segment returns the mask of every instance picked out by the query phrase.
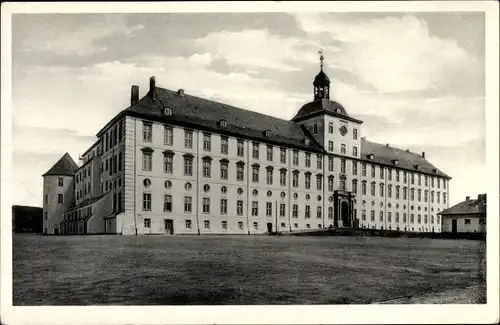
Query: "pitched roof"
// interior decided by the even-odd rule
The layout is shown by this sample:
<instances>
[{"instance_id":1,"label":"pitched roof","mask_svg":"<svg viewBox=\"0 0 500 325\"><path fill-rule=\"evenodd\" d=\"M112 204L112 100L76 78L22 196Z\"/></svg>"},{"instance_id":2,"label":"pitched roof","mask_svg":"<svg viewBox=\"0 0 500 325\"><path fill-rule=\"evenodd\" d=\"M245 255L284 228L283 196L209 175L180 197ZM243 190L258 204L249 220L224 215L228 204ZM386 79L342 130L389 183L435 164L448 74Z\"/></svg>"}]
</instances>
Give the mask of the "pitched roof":
<instances>
[{"instance_id":1,"label":"pitched roof","mask_svg":"<svg viewBox=\"0 0 500 325\"><path fill-rule=\"evenodd\" d=\"M362 121L351 117L348 115L344 107L339 103L325 98L321 98L305 104L301 108L292 120L293 121L298 121L317 115L322 114L326 114L330 115L351 121L361 124Z\"/></svg>"},{"instance_id":2,"label":"pitched roof","mask_svg":"<svg viewBox=\"0 0 500 325\"><path fill-rule=\"evenodd\" d=\"M375 143L362 138L361 141L361 159L369 162L373 162L389 166L394 166L394 168L400 168L426 174L433 176L438 176L448 178L450 177L438 169L423 157L421 155L386 145ZM373 154L373 160L369 156ZM394 163L397 159L397 165Z\"/></svg>"},{"instance_id":3,"label":"pitched roof","mask_svg":"<svg viewBox=\"0 0 500 325\"><path fill-rule=\"evenodd\" d=\"M456 215L473 214L486 215L486 198L484 194L484 201L482 195L477 199L469 199L459 203L449 208L438 213L438 215Z\"/></svg>"},{"instance_id":4,"label":"pitched roof","mask_svg":"<svg viewBox=\"0 0 500 325\"><path fill-rule=\"evenodd\" d=\"M78 166L68 153L65 153L56 163L55 165L54 165L45 173L41 176L57 175L58 176L73 176L78 168Z\"/></svg>"},{"instance_id":5,"label":"pitched roof","mask_svg":"<svg viewBox=\"0 0 500 325\"><path fill-rule=\"evenodd\" d=\"M284 145L316 152L323 152L322 147L309 134L304 127L294 122L220 103L185 94L181 95L171 90L156 87L156 101L149 95L144 96L137 104L125 109L124 114L166 123L174 123L198 129L257 140ZM173 110L171 116L165 115L162 110L167 107ZM227 120L227 127L221 127L220 120ZM265 130L272 131L268 137L264 135Z\"/></svg>"},{"instance_id":6,"label":"pitched roof","mask_svg":"<svg viewBox=\"0 0 500 325\"><path fill-rule=\"evenodd\" d=\"M112 193L111 192L107 192L98 196L84 199L83 201L76 205L68 209L65 213L68 213L79 209L90 205L98 201L108 194Z\"/></svg>"}]
</instances>

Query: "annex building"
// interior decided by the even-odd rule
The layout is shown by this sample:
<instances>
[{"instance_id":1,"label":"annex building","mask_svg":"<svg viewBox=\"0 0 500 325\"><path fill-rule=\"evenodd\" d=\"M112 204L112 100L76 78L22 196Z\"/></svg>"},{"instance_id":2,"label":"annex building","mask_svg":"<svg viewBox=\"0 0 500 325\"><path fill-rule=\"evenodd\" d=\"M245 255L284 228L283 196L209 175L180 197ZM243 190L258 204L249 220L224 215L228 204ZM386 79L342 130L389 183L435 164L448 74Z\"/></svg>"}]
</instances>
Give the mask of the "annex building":
<instances>
[{"instance_id":1,"label":"annex building","mask_svg":"<svg viewBox=\"0 0 500 325\"><path fill-rule=\"evenodd\" d=\"M302 106L291 120L285 120L189 95L181 89L174 91L158 87L155 78L151 77L148 93L140 99L138 86L132 86L130 106L120 112L97 133L97 141L82 155L79 167L67 153L45 174L43 192L44 234L76 234L107 233L128 235L139 234L257 234L280 231L284 232L333 227L356 227L419 232L442 232L439 212L447 208L450 177L426 160L425 153L420 154L369 141L362 137L362 121L352 117L340 103L330 100L330 80L322 69L313 81L313 100Z\"/></svg>"}]
</instances>

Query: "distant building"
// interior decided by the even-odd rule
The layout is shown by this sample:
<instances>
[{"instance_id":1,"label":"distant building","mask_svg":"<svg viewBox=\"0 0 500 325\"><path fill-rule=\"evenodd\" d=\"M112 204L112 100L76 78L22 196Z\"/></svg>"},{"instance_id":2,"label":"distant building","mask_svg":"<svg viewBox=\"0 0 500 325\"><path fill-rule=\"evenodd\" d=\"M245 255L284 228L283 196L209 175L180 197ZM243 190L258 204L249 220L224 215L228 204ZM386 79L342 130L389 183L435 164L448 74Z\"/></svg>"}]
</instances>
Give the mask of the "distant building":
<instances>
[{"instance_id":1,"label":"distant building","mask_svg":"<svg viewBox=\"0 0 500 325\"><path fill-rule=\"evenodd\" d=\"M70 234L87 233L144 234L256 234L269 232L348 227L424 232L441 232L440 212L448 207L450 177L431 164L423 153L419 154L368 141L362 137L361 121L350 116L342 105L330 99L330 80L322 69L313 81L313 100L301 107L293 120L284 120L186 94L183 90L174 91L157 87L155 77L151 78L148 93L140 99L138 86L132 86L130 106L120 112L97 133L97 140L82 156L82 164L78 167L66 161L67 167L60 172L47 172L44 178L45 216L46 232Z\"/></svg>"},{"instance_id":2,"label":"distant building","mask_svg":"<svg viewBox=\"0 0 500 325\"><path fill-rule=\"evenodd\" d=\"M468 195L464 201L457 204L437 214L442 216L442 232L461 233L470 233L475 232L486 233L486 206L487 202L486 198L486 194L479 194L477 199L471 199Z\"/></svg>"}]
</instances>

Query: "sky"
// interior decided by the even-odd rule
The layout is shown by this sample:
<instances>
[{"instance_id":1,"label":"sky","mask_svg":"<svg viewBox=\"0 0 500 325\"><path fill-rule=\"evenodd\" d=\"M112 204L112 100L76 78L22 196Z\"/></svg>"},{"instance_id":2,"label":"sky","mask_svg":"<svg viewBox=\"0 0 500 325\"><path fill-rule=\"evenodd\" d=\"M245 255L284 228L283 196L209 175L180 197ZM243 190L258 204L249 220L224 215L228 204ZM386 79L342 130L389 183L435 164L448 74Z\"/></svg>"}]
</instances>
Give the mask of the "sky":
<instances>
[{"instance_id":1,"label":"sky","mask_svg":"<svg viewBox=\"0 0 500 325\"><path fill-rule=\"evenodd\" d=\"M78 164L78 157L98 139L94 135L114 116L129 105L131 84L139 84L141 97L147 92L150 76L156 76L158 86L174 90L181 88L187 93L285 119L291 119L303 104L313 99L312 82L319 69L319 50L323 49L325 70L331 81L331 98L344 106L350 116L363 120L361 135L371 140L420 153L425 150L427 160L451 176L450 205L486 192L485 129L485 18L482 12L332 13L297 12L291 13L57 14L13 14L12 19L12 61L13 171L16 178L12 194L14 204L42 206L43 174L67 151Z\"/></svg>"}]
</instances>

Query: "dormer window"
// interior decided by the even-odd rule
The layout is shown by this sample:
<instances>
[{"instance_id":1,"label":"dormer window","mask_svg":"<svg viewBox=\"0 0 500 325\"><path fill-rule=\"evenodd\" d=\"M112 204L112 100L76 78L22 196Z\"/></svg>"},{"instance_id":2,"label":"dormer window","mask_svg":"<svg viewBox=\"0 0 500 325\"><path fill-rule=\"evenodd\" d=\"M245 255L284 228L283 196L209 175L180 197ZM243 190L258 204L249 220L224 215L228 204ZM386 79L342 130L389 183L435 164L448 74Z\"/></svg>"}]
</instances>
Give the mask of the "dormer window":
<instances>
[{"instance_id":1,"label":"dormer window","mask_svg":"<svg viewBox=\"0 0 500 325\"><path fill-rule=\"evenodd\" d=\"M370 160L373 160L374 158L374 154L370 154L369 157Z\"/></svg>"},{"instance_id":2,"label":"dormer window","mask_svg":"<svg viewBox=\"0 0 500 325\"><path fill-rule=\"evenodd\" d=\"M227 126L227 120L223 119L222 118L219 122L219 126L222 128L226 128Z\"/></svg>"},{"instance_id":3,"label":"dormer window","mask_svg":"<svg viewBox=\"0 0 500 325\"><path fill-rule=\"evenodd\" d=\"M393 161L395 165L398 165L399 163L399 159L398 161L397 159Z\"/></svg>"},{"instance_id":4,"label":"dormer window","mask_svg":"<svg viewBox=\"0 0 500 325\"><path fill-rule=\"evenodd\" d=\"M265 138L266 137L270 137L271 135L271 131L269 130L265 130L264 133Z\"/></svg>"},{"instance_id":5,"label":"dormer window","mask_svg":"<svg viewBox=\"0 0 500 325\"><path fill-rule=\"evenodd\" d=\"M172 109L168 107L164 108L164 115L169 116L173 115L172 114Z\"/></svg>"},{"instance_id":6,"label":"dormer window","mask_svg":"<svg viewBox=\"0 0 500 325\"><path fill-rule=\"evenodd\" d=\"M416 170L419 170L419 165L416 165L414 166Z\"/></svg>"},{"instance_id":7,"label":"dormer window","mask_svg":"<svg viewBox=\"0 0 500 325\"><path fill-rule=\"evenodd\" d=\"M340 108L336 108L336 112L337 114L341 114L341 109Z\"/></svg>"}]
</instances>

